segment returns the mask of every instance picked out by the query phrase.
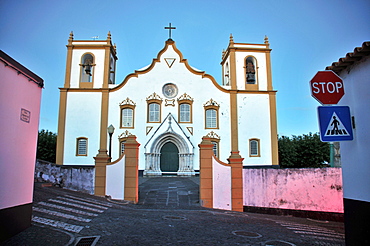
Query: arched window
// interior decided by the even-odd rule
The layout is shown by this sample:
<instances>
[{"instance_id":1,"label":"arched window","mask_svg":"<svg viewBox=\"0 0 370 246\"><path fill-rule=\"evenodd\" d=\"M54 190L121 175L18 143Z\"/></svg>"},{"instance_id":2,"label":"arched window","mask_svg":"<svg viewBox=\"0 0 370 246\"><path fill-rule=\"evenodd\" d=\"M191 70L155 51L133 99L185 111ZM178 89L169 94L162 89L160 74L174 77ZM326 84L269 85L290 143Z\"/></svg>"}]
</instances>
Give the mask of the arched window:
<instances>
[{"instance_id":1,"label":"arched window","mask_svg":"<svg viewBox=\"0 0 370 246\"><path fill-rule=\"evenodd\" d=\"M110 77L109 84L115 84L115 63L113 58L111 58L110 63Z\"/></svg>"},{"instance_id":2,"label":"arched window","mask_svg":"<svg viewBox=\"0 0 370 246\"><path fill-rule=\"evenodd\" d=\"M249 84L256 84L256 72L255 59L252 57L247 57L246 62L246 83Z\"/></svg>"},{"instance_id":3,"label":"arched window","mask_svg":"<svg viewBox=\"0 0 370 246\"><path fill-rule=\"evenodd\" d=\"M134 128L134 114L136 105L131 99L127 98L120 103L120 111L121 109L120 116L121 114L120 120L121 118L120 124L120 128Z\"/></svg>"},{"instance_id":4,"label":"arched window","mask_svg":"<svg viewBox=\"0 0 370 246\"><path fill-rule=\"evenodd\" d=\"M224 83L224 85L228 86L230 85L229 82L229 78L230 80L229 75L229 67L228 63L226 63L225 68Z\"/></svg>"},{"instance_id":5,"label":"arched window","mask_svg":"<svg viewBox=\"0 0 370 246\"><path fill-rule=\"evenodd\" d=\"M80 82L91 82L93 81L94 63L94 59L92 55L92 54L87 53L82 56L81 65L80 63L81 68L80 75Z\"/></svg>"},{"instance_id":6,"label":"arched window","mask_svg":"<svg viewBox=\"0 0 370 246\"><path fill-rule=\"evenodd\" d=\"M190 104L184 103L183 103L179 105L180 109L180 118L179 122L181 123L182 122L191 122L190 116L191 114L191 108Z\"/></svg>"},{"instance_id":7,"label":"arched window","mask_svg":"<svg viewBox=\"0 0 370 246\"><path fill-rule=\"evenodd\" d=\"M213 152L216 157L219 157L219 151L218 148L219 150L218 142L212 141L211 141L213 145Z\"/></svg>"},{"instance_id":8,"label":"arched window","mask_svg":"<svg viewBox=\"0 0 370 246\"><path fill-rule=\"evenodd\" d=\"M250 157L260 157L260 140L258 139L250 139L249 142L249 147Z\"/></svg>"},{"instance_id":9,"label":"arched window","mask_svg":"<svg viewBox=\"0 0 370 246\"><path fill-rule=\"evenodd\" d=\"M87 156L87 143L88 139L84 137L79 137L81 138L77 138L76 143L76 156Z\"/></svg>"},{"instance_id":10,"label":"arched window","mask_svg":"<svg viewBox=\"0 0 370 246\"><path fill-rule=\"evenodd\" d=\"M126 127L132 128L133 126L133 122L134 116L133 118L134 110L131 108L122 108L121 111L121 127L124 128L128 128Z\"/></svg>"},{"instance_id":11,"label":"arched window","mask_svg":"<svg viewBox=\"0 0 370 246\"><path fill-rule=\"evenodd\" d=\"M150 123L160 123L161 119L161 105L163 100L158 94L154 93L153 94L146 98L147 104L147 122Z\"/></svg>"},{"instance_id":12,"label":"arched window","mask_svg":"<svg viewBox=\"0 0 370 246\"><path fill-rule=\"evenodd\" d=\"M148 122L160 122L160 104L156 103L150 103L148 106Z\"/></svg>"},{"instance_id":13,"label":"arched window","mask_svg":"<svg viewBox=\"0 0 370 246\"><path fill-rule=\"evenodd\" d=\"M209 101L204 104L205 114L205 128L208 129L219 129L218 114L219 107L220 107L218 103L212 99L209 100Z\"/></svg>"},{"instance_id":14,"label":"arched window","mask_svg":"<svg viewBox=\"0 0 370 246\"><path fill-rule=\"evenodd\" d=\"M207 109L206 112L206 128L217 128L218 124L217 117L217 110L215 109Z\"/></svg>"},{"instance_id":15,"label":"arched window","mask_svg":"<svg viewBox=\"0 0 370 246\"><path fill-rule=\"evenodd\" d=\"M185 93L184 94L180 96L177 100L179 105L178 115L178 119L179 123L192 123L192 106L194 99L189 95Z\"/></svg>"}]
</instances>

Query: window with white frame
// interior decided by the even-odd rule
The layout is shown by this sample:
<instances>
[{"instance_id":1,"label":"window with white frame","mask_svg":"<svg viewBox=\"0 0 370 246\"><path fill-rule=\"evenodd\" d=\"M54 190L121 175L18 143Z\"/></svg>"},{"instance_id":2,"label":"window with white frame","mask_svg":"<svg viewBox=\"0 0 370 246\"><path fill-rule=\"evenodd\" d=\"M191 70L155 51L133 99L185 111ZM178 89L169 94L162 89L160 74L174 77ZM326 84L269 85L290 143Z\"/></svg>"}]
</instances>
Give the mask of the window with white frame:
<instances>
[{"instance_id":1,"label":"window with white frame","mask_svg":"<svg viewBox=\"0 0 370 246\"><path fill-rule=\"evenodd\" d=\"M86 138L80 137L82 138L77 138L76 151L76 155L79 156L87 156L87 138Z\"/></svg>"},{"instance_id":2,"label":"window with white frame","mask_svg":"<svg viewBox=\"0 0 370 246\"><path fill-rule=\"evenodd\" d=\"M148 122L160 122L160 104L156 103L150 103L148 106Z\"/></svg>"},{"instance_id":3,"label":"window with white frame","mask_svg":"<svg viewBox=\"0 0 370 246\"><path fill-rule=\"evenodd\" d=\"M191 122L191 105L187 103L183 103L179 105L180 107L180 117L179 122Z\"/></svg>"},{"instance_id":4,"label":"window with white frame","mask_svg":"<svg viewBox=\"0 0 370 246\"><path fill-rule=\"evenodd\" d=\"M131 108L126 107L121 109L121 127L124 128L129 127L129 128L133 127L133 118L134 110Z\"/></svg>"},{"instance_id":5,"label":"window with white frame","mask_svg":"<svg viewBox=\"0 0 370 246\"><path fill-rule=\"evenodd\" d=\"M218 127L217 116L217 110L215 109L207 109L206 112L206 128L216 128Z\"/></svg>"}]
</instances>

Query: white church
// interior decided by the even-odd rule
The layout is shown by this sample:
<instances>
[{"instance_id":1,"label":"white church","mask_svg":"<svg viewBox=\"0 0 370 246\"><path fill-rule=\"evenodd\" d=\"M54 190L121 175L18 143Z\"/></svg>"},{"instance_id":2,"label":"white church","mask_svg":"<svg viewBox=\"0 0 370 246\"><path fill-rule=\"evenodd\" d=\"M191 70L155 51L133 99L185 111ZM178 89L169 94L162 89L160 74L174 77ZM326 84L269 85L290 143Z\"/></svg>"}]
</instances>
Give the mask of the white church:
<instances>
[{"instance_id":1,"label":"white church","mask_svg":"<svg viewBox=\"0 0 370 246\"><path fill-rule=\"evenodd\" d=\"M227 48L222 53L221 65L222 73L222 81L218 82L210 75L191 66L171 38L166 41L156 57L147 66L128 75L121 82L117 82L116 74L117 52L116 46L112 44L110 32L105 40L74 40L71 32L68 42L67 51L66 73L64 85L60 90L57 148L57 165L94 165L94 159L99 153L111 156L112 161L117 160L124 151L128 135L135 135L139 144L139 170L145 176L157 176L169 174L185 176L194 175L199 172L199 144L204 136L210 136L215 156L221 161L226 162L232 151L238 151L243 160L243 166L265 166L278 165L277 121L276 116L276 92L272 84L270 49L267 36L262 44L235 43L231 35Z\"/></svg>"}]
</instances>

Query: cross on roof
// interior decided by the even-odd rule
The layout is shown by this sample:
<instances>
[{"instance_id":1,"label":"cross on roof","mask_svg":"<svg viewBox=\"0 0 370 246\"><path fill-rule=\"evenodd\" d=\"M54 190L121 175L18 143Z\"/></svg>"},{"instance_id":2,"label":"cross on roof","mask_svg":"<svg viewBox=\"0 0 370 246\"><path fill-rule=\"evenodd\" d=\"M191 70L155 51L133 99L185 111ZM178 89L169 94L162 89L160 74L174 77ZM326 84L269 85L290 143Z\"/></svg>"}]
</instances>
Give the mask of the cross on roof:
<instances>
[{"instance_id":1,"label":"cross on roof","mask_svg":"<svg viewBox=\"0 0 370 246\"><path fill-rule=\"evenodd\" d=\"M176 27L172 27L171 24L172 23L169 23L169 27L164 27L164 29L169 29L169 40L172 40L171 35L171 31L172 29L176 29Z\"/></svg>"}]
</instances>

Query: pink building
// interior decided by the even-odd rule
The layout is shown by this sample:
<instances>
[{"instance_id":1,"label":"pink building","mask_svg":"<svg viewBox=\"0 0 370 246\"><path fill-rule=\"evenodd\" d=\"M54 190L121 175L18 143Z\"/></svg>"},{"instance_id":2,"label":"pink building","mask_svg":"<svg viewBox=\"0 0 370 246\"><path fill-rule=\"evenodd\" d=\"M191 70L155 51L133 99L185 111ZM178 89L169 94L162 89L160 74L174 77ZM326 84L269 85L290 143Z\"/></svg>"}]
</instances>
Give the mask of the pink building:
<instances>
[{"instance_id":1,"label":"pink building","mask_svg":"<svg viewBox=\"0 0 370 246\"><path fill-rule=\"evenodd\" d=\"M34 172L36 155L40 108L41 94L43 86L43 79L42 79L0 50L0 110L1 114L0 121L0 165L1 169L0 180L0 242L14 235L30 226L31 222L33 194L34 180Z\"/></svg>"}]
</instances>

